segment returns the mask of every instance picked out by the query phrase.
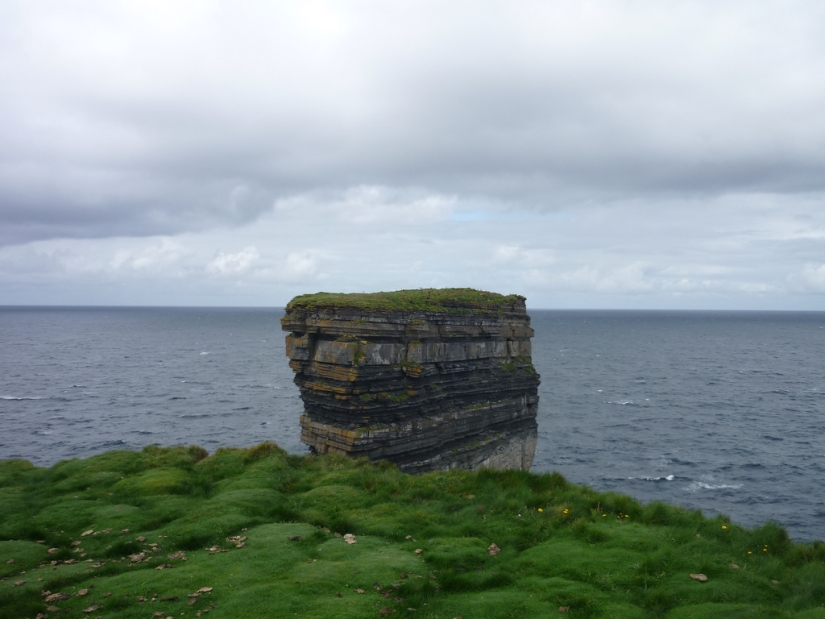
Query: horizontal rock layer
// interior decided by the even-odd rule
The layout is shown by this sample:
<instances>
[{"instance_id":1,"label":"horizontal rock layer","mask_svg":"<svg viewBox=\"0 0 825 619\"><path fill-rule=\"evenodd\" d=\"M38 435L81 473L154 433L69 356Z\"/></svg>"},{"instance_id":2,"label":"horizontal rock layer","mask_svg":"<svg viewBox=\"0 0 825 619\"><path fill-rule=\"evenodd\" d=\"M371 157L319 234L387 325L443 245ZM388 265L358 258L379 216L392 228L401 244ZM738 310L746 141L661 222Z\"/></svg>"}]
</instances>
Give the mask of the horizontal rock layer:
<instances>
[{"instance_id":1,"label":"horizontal rock layer","mask_svg":"<svg viewBox=\"0 0 825 619\"><path fill-rule=\"evenodd\" d=\"M288 306L282 325L287 332L286 349L306 409L301 418L302 440L318 453L332 452L394 462L404 471L415 472L451 468L530 468L535 450L538 376L532 366L530 338L533 334L523 298L512 296L509 303L492 307L451 307L437 311L376 309L339 306Z\"/></svg>"}]
</instances>

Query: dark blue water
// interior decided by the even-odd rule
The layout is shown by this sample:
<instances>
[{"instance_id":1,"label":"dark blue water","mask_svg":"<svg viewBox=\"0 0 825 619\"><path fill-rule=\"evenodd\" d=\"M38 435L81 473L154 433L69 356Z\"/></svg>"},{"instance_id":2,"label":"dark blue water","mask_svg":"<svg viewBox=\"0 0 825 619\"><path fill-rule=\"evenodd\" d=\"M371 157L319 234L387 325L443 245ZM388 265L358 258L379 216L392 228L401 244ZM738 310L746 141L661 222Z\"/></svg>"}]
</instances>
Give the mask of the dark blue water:
<instances>
[{"instance_id":1,"label":"dark blue water","mask_svg":"<svg viewBox=\"0 0 825 619\"><path fill-rule=\"evenodd\" d=\"M726 513L742 524L755 525L772 519L781 522L795 539L825 539L825 361L825 313L637 312L531 311L535 333L533 361L541 376L538 449L533 471L558 470L573 481L633 495L644 501L657 499L701 509L707 514ZM272 439L294 454L307 452L299 440L300 400L284 355L279 309L107 308L0 308L0 458L22 457L41 465L116 449L137 449L148 444L199 444L212 451L220 446L245 446Z\"/></svg>"}]
</instances>

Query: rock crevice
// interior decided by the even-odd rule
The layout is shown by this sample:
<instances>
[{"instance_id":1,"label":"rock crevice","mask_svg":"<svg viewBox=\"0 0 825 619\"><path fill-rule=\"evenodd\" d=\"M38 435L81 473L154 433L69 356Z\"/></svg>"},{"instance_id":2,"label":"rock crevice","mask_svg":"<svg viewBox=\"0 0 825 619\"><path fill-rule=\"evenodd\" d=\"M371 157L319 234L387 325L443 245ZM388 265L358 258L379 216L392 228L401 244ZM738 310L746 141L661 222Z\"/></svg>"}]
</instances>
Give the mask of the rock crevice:
<instances>
[{"instance_id":1,"label":"rock crevice","mask_svg":"<svg viewBox=\"0 0 825 619\"><path fill-rule=\"evenodd\" d=\"M530 338L533 334L523 297L498 295L463 289L404 291L366 295L305 295L290 302L281 325L288 334L285 349L306 409L301 417L302 439L315 452L345 454L395 462L403 471L418 472L450 468L530 468L535 450L539 378L532 366Z\"/></svg>"}]
</instances>

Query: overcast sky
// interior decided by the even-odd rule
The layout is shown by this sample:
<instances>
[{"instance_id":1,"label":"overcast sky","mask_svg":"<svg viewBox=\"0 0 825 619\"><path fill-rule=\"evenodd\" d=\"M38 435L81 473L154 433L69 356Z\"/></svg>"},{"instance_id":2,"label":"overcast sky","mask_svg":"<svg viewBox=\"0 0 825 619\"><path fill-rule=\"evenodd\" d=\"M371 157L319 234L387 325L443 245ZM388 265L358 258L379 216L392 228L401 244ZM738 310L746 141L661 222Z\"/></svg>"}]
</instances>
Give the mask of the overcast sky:
<instances>
[{"instance_id":1,"label":"overcast sky","mask_svg":"<svg viewBox=\"0 0 825 619\"><path fill-rule=\"evenodd\" d=\"M367 291L461 285L527 296L532 308L825 309L825 2L513 1L240 2L5 1L0 3L0 304L225 305L281 306L296 294L320 291Z\"/></svg>"}]
</instances>

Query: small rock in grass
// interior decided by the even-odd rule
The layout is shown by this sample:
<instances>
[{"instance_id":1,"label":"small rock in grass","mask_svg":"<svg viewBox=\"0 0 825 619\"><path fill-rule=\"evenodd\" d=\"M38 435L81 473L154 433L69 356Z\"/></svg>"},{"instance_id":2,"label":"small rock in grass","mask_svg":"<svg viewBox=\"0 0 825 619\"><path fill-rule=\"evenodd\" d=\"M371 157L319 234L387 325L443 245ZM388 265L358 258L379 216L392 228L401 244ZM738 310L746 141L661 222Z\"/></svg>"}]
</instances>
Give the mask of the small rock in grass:
<instances>
[{"instance_id":1,"label":"small rock in grass","mask_svg":"<svg viewBox=\"0 0 825 619\"><path fill-rule=\"evenodd\" d=\"M152 619L163 619L165 614L159 611L154 613L153 612Z\"/></svg>"},{"instance_id":2,"label":"small rock in grass","mask_svg":"<svg viewBox=\"0 0 825 619\"><path fill-rule=\"evenodd\" d=\"M143 536L138 536L135 540L142 543L146 541L146 538Z\"/></svg>"},{"instance_id":3,"label":"small rock in grass","mask_svg":"<svg viewBox=\"0 0 825 619\"><path fill-rule=\"evenodd\" d=\"M334 537L339 538L343 536L339 533L339 532L335 532L334 535Z\"/></svg>"},{"instance_id":4,"label":"small rock in grass","mask_svg":"<svg viewBox=\"0 0 825 619\"><path fill-rule=\"evenodd\" d=\"M49 548L47 552L51 555L57 554L60 550L59 548Z\"/></svg>"},{"instance_id":5,"label":"small rock in grass","mask_svg":"<svg viewBox=\"0 0 825 619\"><path fill-rule=\"evenodd\" d=\"M780 584L780 581L776 580L771 580L772 584L776 585Z\"/></svg>"},{"instance_id":6,"label":"small rock in grass","mask_svg":"<svg viewBox=\"0 0 825 619\"><path fill-rule=\"evenodd\" d=\"M354 590L358 594L362 594L366 592L363 589L359 588L358 588Z\"/></svg>"},{"instance_id":7,"label":"small rock in grass","mask_svg":"<svg viewBox=\"0 0 825 619\"><path fill-rule=\"evenodd\" d=\"M46 607L46 610L49 612L55 612L59 611L59 607L53 606L54 605L50 605Z\"/></svg>"},{"instance_id":8,"label":"small rock in grass","mask_svg":"<svg viewBox=\"0 0 825 619\"><path fill-rule=\"evenodd\" d=\"M178 596L167 596L159 599L161 600L159 601L167 601L176 602L180 601Z\"/></svg>"},{"instance_id":9,"label":"small rock in grass","mask_svg":"<svg viewBox=\"0 0 825 619\"><path fill-rule=\"evenodd\" d=\"M344 541L348 544L354 544L358 543L356 538L353 534L349 533L344 535Z\"/></svg>"},{"instance_id":10,"label":"small rock in grass","mask_svg":"<svg viewBox=\"0 0 825 619\"><path fill-rule=\"evenodd\" d=\"M733 563L731 563L730 566L731 569L739 569L739 566L737 564Z\"/></svg>"},{"instance_id":11,"label":"small rock in grass","mask_svg":"<svg viewBox=\"0 0 825 619\"><path fill-rule=\"evenodd\" d=\"M299 535L295 535L293 536L289 536L288 539L290 541L302 541L303 539L303 537Z\"/></svg>"},{"instance_id":12,"label":"small rock in grass","mask_svg":"<svg viewBox=\"0 0 825 619\"><path fill-rule=\"evenodd\" d=\"M15 560L14 559L10 559L5 563L10 564L14 564L15 562Z\"/></svg>"},{"instance_id":13,"label":"small rock in grass","mask_svg":"<svg viewBox=\"0 0 825 619\"><path fill-rule=\"evenodd\" d=\"M80 546L81 542L82 541L72 541L70 545L70 546L75 547Z\"/></svg>"},{"instance_id":14,"label":"small rock in grass","mask_svg":"<svg viewBox=\"0 0 825 619\"><path fill-rule=\"evenodd\" d=\"M495 556L500 553L500 548L494 543L493 543L488 547L487 551L490 556Z\"/></svg>"},{"instance_id":15,"label":"small rock in grass","mask_svg":"<svg viewBox=\"0 0 825 619\"><path fill-rule=\"evenodd\" d=\"M104 599L112 596L112 592L108 592L103 595Z\"/></svg>"},{"instance_id":16,"label":"small rock in grass","mask_svg":"<svg viewBox=\"0 0 825 619\"><path fill-rule=\"evenodd\" d=\"M379 614L382 616L390 616L394 611L385 606L379 610Z\"/></svg>"},{"instance_id":17,"label":"small rock in grass","mask_svg":"<svg viewBox=\"0 0 825 619\"><path fill-rule=\"evenodd\" d=\"M91 535L95 532L94 531L93 529L85 531L81 534L81 537L83 537Z\"/></svg>"},{"instance_id":18,"label":"small rock in grass","mask_svg":"<svg viewBox=\"0 0 825 619\"><path fill-rule=\"evenodd\" d=\"M91 613L100 609L100 606L94 605L91 606L83 610L84 613Z\"/></svg>"},{"instance_id":19,"label":"small rock in grass","mask_svg":"<svg viewBox=\"0 0 825 619\"><path fill-rule=\"evenodd\" d=\"M702 583L707 582L708 578L706 575L700 573L696 573L694 574L690 574L690 578Z\"/></svg>"},{"instance_id":20,"label":"small rock in grass","mask_svg":"<svg viewBox=\"0 0 825 619\"><path fill-rule=\"evenodd\" d=\"M79 596L84 596L88 594L90 590L86 589L82 589L78 591L76 595Z\"/></svg>"},{"instance_id":21,"label":"small rock in grass","mask_svg":"<svg viewBox=\"0 0 825 619\"><path fill-rule=\"evenodd\" d=\"M419 548L414 550L414 554L418 555L422 554L423 550Z\"/></svg>"},{"instance_id":22,"label":"small rock in grass","mask_svg":"<svg viewBox=\"0 0 825 619\"><path fill-rule=\"evenodd\" d=\"M565 613L569 611L570 607L568 606L563 606L559 607L559 612L561 613Z\"/></svg>"},{"instance_id":23,"label":"small rock in grass","mask_svg":"<svg viewBox=\"0 0 825 619\"><path fill-rule=\"evenodd\" d=\"M26 581L16 581L13 585L14 587L18 587L24 585Z\"/></svg>"}]
</instances>

